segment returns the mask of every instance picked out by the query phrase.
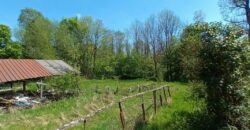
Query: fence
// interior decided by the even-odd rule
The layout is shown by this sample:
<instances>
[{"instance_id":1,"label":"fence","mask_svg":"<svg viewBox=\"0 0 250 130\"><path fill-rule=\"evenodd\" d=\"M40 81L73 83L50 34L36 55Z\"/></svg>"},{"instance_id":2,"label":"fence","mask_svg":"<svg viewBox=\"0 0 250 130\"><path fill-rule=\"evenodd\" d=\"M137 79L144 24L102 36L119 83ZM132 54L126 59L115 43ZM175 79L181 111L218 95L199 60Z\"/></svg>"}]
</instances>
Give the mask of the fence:
<instances>
[{"instance_id":1,"label":"fence","mask_svg":"<svg viewBox=\"0 0 250 130\"><path fill-rule=\"evenodd\" d=\"M63 130L74 126L83 122L83 129L88 129L86 124L91 124L91 119L97 114L103 112L103 113L107 112L109 117L106 117L111 119L115 122L110 122L106 125L111 125L112 123L116 124L120 123L114 127L109 129L130 129L140 127L150 118L152 118L152 115L157 113L158 108L162 106L171 102L171 98L170 87L168 86L164 86L147 90L143 92L140 91L145 90L145 88L150 88L152 87L145 86L143 87L138 87L139 91L139 93L123 97L117 101L113 101L107 105L104 106L94 111L89 114L82 116L78 119L70 122L71 123L64 124L62 128L58 129L59 130ZM106 111L110 111L109 113Z\"/></svg>"}]
</instances>

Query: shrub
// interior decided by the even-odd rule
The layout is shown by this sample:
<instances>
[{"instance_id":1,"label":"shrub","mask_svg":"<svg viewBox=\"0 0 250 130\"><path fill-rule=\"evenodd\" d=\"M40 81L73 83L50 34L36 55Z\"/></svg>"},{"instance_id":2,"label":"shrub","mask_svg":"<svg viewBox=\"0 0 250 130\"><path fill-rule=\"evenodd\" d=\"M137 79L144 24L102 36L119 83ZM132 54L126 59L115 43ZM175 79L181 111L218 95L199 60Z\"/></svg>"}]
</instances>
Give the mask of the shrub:
<instances>
[{"instance_id":1,"label":"shrub","mask_svg":"<svg viewBox=\"0 0 250 130\"><path fill-rule=\"evenodd\" d=\"M249 74L249 63L250 59L249 56L250 49L248 44L242 42L242 38L244 35L242 30L234 26L229 25L225 26L219 23L213 23L215 24L210 24L206 31L202 33L203 44L200 55L202 65L201 76L202 79L207 86L206 90L207 96L206 100L207 106L208 111L215 121L217 123L218 129L235 129L244 130L249 129L250 120L249 113L249 97L247 94L249 86L245 86L245 79Z\"/></svg>"},{"instance_id":2,"label":"shrub","mask_svg":"<svg viewBox=\"0 0 250 130\"><path fill-rule=\"evenodd\" d=\"M48 82L50 85L60 97L73 95L76 96L79 94L80 90L80 81L79 77L72 74L67 74L60 76L56 76L49 79Z\"/></svg>"}]
</instances>

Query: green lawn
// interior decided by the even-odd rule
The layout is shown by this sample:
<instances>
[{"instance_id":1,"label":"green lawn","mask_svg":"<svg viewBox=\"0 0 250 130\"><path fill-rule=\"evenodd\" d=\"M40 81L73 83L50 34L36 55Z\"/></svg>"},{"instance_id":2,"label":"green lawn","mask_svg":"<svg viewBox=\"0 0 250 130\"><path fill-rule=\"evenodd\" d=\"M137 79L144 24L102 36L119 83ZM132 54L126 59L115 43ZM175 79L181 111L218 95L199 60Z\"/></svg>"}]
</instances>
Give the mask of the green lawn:
<instances>
[{"instance_id":1,"label":"green lawn","mask_svg":"<svg viewBox=\"0 0 250 130\"><path fill-rule=\"evenodd\" d=\"M17 130L49 130L53 130L62 126L62 125L80 117L80 115L88 114L89 112L93 111L97 108L102 106L108 103L113 100L116 100L127 94L128 88L135 86L139 84L149 84L153 83L152 81L138 80L119 81L113 80L84 80L84 78L81 82L81 88L82 92L79 97L70 98L61 100L56 102L52 102L42 106L30 109L22 110L20 111L14 110L10 113L0 113L0 129ZM197 107L197 103L193 101L188 98L189 93L188 85L180 83L170 83L163 82L159 83L156 83L156 86L160 86L164 84L170 84L173 97L173 101L171 105L160 108L157 110L157 114L153 116L153 111L150 107L150 103L152 103L152 93L146 94L144 98L145 106L146 108L150 108L146 117L148 122L147 125L138 127L138 128L149 129L173 129L178 127L175 127L180 121L175 118L181 118L181 115L178 113L191 113L196 111L199 107ZM114 105L114 106L107 110L102 113L97 114L96 116L87 121L86 125L86 129L101 130L116 130L121 128L118 105ZM139 117L141 113L140 108L141 98L134 98L127 101L123 104L124 106L125 114L127 122L126 126L130 129L132 125L134 125L136 117ZM118 86L119 90L118 95L114 95L100 94L96 93L96 88L104 93L108 88L115 91ZM83 123L77 125L69 129L83 129Z\"/></svg>"}]
</instances>

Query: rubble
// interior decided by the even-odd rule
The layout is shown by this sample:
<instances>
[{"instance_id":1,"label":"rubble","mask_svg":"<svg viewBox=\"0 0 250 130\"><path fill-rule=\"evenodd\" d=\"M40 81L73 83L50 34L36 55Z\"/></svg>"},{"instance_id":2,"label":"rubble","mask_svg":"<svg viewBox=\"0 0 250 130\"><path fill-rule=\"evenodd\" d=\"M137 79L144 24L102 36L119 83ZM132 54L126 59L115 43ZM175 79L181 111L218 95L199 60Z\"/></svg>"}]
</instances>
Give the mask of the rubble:
<instances>
[{"instance_id":1,"label":"rubble","mask_svg":"<svg viewBox=\"0 0 250 130\"><path fill-rule=\"evenodd\" d=\"M14 95L6 98L0 97L0 105L1 109L8 109L10 107L25 108L29 108L34 106L38 104L40 104L46 101L46 97L40 98L36 96L26 96L23 94L16 94Z\"/></svg>"}]
</instances>

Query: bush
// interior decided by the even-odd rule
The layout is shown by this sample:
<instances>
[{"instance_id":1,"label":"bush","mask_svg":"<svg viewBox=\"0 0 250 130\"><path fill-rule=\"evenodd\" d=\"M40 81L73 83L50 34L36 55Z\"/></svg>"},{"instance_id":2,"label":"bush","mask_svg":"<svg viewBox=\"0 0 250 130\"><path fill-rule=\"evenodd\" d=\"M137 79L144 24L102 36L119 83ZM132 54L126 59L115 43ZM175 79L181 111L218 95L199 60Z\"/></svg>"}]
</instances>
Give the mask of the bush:
<instances>
[{"instance_id":1,"label":"bush","mask_svg":"<svg viewBox=\"0 0 250 130\"><path fill-rule=\"evenodd\" d=\"M225 26L219 23L210 24L206 31L202 33L203 37L203 43L200 55L202 65L201 76L204 82L207 86L206 90L207 96L206 100L207 104L207 108L209 113L213 118L216 123L218 129L235 129L244 130L249 129L250 120L249 113L249 97L247 94L249 86L245 86L245 80L248 75L249 77L249 63L250 59L249 55L250 49L248 44L242 42L243 32L238 28L234 26L229 25Z\"/></svg>"},{"instance_id":2,"label":"bush","mask_svg":"<svg viewBox=\"0 0 250 130\"><path fill-rule=\"evenodd\" d=\"M47 81L50 85L60 97L69 96L77 96L79 94L80 90L80 81L79 77L72 74L64 74L66 75L51 77L53 78L48 79L48 81Z\"/></svg>"},{"instance_id":3,"label":"bush","mask_svg":"<svg viewBox=\"0 0 250 130\"><path fill-rule=\"evenodd\" d=\"M190 88L192 93L191 97L196 100L205 99L206 97L206 87L203 82L199 81L192 81L190 82L191 86Z\"/></svg>"}]
</instances>

